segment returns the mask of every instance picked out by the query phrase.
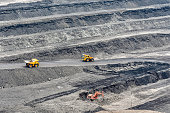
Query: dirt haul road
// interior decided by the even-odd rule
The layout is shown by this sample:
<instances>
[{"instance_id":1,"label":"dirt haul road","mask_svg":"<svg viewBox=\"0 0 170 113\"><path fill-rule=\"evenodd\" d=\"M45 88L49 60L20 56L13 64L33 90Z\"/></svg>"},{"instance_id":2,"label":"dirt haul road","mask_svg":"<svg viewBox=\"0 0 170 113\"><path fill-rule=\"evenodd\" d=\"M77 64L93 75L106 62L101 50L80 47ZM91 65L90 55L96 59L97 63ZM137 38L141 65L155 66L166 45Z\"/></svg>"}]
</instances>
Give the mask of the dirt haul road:
<instances>
[{"instance_id":1,"label":"dirt haul road","mask_svg":"<svg viewBox=\"0 0 170 113\"><path fill-rule=\"evenodd\" d=\"M112 59L100 60L96 60L93 62L82 62L81 60L71 59L65 59L56 61L44 62L40 62L40 66L38 67L52 67L67 66L82 66L97 65L115 64L121 63L136 62L142 62L146 61L151 62L155 62L170 63L170 61L159 60L148 58L149 59L145 58L147 59L142 58L144 59L140 58L120 58L118 59ZM25 64L27 63L0 63L0 69L13 69L22 68L26 68Z\"/></svg>"}]
</instances>

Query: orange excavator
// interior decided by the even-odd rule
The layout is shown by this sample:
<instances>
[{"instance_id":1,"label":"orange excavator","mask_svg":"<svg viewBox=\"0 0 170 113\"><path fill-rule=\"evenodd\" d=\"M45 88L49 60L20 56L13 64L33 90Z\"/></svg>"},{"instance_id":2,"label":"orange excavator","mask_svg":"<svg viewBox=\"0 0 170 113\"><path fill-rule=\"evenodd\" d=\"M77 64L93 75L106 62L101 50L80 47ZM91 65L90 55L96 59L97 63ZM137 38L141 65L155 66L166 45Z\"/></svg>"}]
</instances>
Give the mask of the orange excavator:
<instances>
[{"instance_id":1,"label":"orange excavator","mask_svg":"<svg viewBox=\"0 0 170 113\"><path fill-rule=\"evenodd\" d=\"M103 96L101 97L104 97L103 90L102 92L96 91L94 95L93 94L89 94L87 95L87 99L94 100L98 99L98 96L101 95Z\"/></svg>"}]
</instances>

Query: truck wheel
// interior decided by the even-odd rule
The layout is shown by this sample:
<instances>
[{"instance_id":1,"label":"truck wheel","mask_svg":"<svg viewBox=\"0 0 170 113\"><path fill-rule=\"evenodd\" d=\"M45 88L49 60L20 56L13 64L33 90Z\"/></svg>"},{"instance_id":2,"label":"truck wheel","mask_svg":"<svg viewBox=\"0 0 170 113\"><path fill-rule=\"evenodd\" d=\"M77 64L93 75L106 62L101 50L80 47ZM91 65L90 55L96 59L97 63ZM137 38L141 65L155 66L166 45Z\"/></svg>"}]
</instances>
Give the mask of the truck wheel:
<instances>
[{"instance_id":1,"label":"truck wheel","mask_svg":"<svg viewBox=\"0 0 170 113\"><path fill-rule=\"evenodd\" d=\"M86 62L89 62L89 59L86 59Z\"/></svg>"},{"instance_id":2,"label":"truck wheel","mask_svg":"<svg viewBox=\"0 0 170 113\"><path fill-rule=\"evenodd\" d=\"M31 64L27 67L32 68L32 64Z\"/></svg>"},{"instance_id":3,"label":"truck wheel","mask_svg":"<svg viewBox=\"0 0 170 113\"><path fill-rule=\"evenodd\" d=\"M93 58L89 61L93 62L95 60Z\"/></svg>"},{"instance_id":4,"label":"truck wheel","mask_svg":"<svg viewBox=\"0 0 170 113\"><path fill-rule=\"evenodd\" d=\"M38 67L38 64L35 64L35 67Z\"/></svg>"}]
</instances>

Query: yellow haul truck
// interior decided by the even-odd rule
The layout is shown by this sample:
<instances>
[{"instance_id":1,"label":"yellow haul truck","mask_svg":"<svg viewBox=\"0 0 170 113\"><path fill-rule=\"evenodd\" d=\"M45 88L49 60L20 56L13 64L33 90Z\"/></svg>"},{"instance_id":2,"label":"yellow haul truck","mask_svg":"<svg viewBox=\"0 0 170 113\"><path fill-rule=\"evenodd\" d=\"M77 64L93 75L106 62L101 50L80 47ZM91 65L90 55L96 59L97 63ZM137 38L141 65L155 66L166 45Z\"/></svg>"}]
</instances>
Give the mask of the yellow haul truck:
<instances>
[{"instance_id":1,"label":"yellow haul truck","mask_svg":"<svg viewBox=\"0 0 170 113\"><path fill-rule=\"evenodd\" d=\"M89 61L92 62L94 61L94 58L89 55L83 54L82 57L82 61L89 62Z\"/></svg>"},{"instance_id":2,"label":"yellow haul truck","mask_svg":"<svg viewBox=\"0 0 170 113\"><path fill-rule=\"evenodd\" d=\"M33 59L29 61L27 60L25 60L26 64L26 67L32 68L33 67L38 67L39 66L39 62L38 61L40 60L36 59Z\"/></svg>"}]
</instances>

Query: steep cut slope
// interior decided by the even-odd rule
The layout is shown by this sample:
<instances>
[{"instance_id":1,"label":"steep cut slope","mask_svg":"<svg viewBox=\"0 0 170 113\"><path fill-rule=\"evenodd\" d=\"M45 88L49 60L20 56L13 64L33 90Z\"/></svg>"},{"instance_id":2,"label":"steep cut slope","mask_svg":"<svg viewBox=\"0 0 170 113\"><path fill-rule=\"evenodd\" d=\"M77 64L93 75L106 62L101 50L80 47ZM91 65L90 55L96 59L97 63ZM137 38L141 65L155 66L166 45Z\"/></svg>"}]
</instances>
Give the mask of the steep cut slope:
<instances>
[{"instance_id":1,"label":"steep cut slope","mask_svg":"<svg viewBox=\"0 0 170 113\"><path fill-rule=\"evenodd\" d=\"M75 1L76 0L69 1L58 0L58 1L53 0L49 1L48 0L44 0L41 2L26 4L11 5L6 7L2 7L0 13L0 21L14 20L15 19L30 18L40 16L45 16L59 14L65 14L81 12L88 12L102 10L118 9L127 8L134 8L142 6L146 6L158 4L163 4L170 3L170 1L168 0L161 0L163 1L155 0L147 0L143 1L133 0L113 0L115 1L109 0L107 1L101 0ZM11 8L12 7L14 8Z\"/></svg>"},{"instance_id":2,"label":"steep cut slope","mask_svg":"<svg viewBox=\"0 0 170 113\"><path fill-rule=\"evenodd\" d=\"M85 44L78 45L68 46L57 47L53 49L47 48L42 49L44 50L28 53L26 53L22 55L20 53L19 55L13 54L16 56L10 56L3 58L1 58L1 62L23 62L24 59L28 59L34 57L35 57L41 60L41 61L46 60L54 60L67 58L71 58L75 59L76 58L80 58L82 53L90 53L94 55L96 57L102 53L105 54L109 55L113 55L123 53L127 53L132 52L138 50L146 49L150 49L154 48L154 49L162 47L167 46L169 47L170 39L170 35L168 34L145 34L143 35L137 35L129 37L123 38L117 38L110 40L111 39L102 42L100 41L93 42ZM15 48L11 47L12 48L14 49Z\"/></svg>"},{"instance_id":3,"label":"steep cut slope","mask_svg":"<svg viewBox=\"0 0 170 113\"><path fill-rule=\"evenodd\" d=\"M87 45L93 46L92 42L108 40L113 40L120 35L123 38L127 38L126 34L134 34L135 36L139 34L154 34L158 33L162 34L169 34L169 30L170 26L169 21L169 17L170 1L166 0L160 1L151 1L153 0L141 1L132 0L126 1L101 1L97 0L95 1L80 1L82 2L74 1L62 1L41 1L33 3L27 3L18 5L16 4L12 4L8 6L0 6L1 10L2 16L0 24L0 57L4 58L8 56L18 55L18 54L25 57L24 53L39 54L38 50L39 51L44 51L43 53L41 52L41 59L44 60L48 52L55 48L55 51L60 51L63 47L67 50L66 48L73 48L77 45L85 43L90 43ZM90 46L88 50L76 53L72 51L74 55L70 58L74 58L78 54L83 52L92 53L90 49L94 48ZM166 43L156 47L162 47L169 45ZM67 54L61 54L65 56L64 58L69 58ZM122 52L127 50L118 47ZM50 54L57 57L52 51ZM65 11L68 7L70 12ZM20 14L21 19L16 15ZM107 51L107 49L102 49L102 51ZM60 11L55 8L59 8L61 12L56 12ZM141 50L146 48L139 47ZM23 16L23 14L27 15L28 17ZM167 35L166 40L170 37ZM13 60L17 61L14 56ZM108 54L115 54L115 52L111 53ZM30 58L33 56L29 54ZM21 57L20 60L25 59ZM40 55L34 55L38 57ZM10 16L8 14L11 14L11 19ZM79 9L80 6L82 10ZM87 9L85 11L82 9ZM47 12L43 12L46 10ZM63 46L67 45L67 47ZM132 51L137 49L133 49ZM73 10L69 9L72 8Z\"/></svg>"}]
</instances>

